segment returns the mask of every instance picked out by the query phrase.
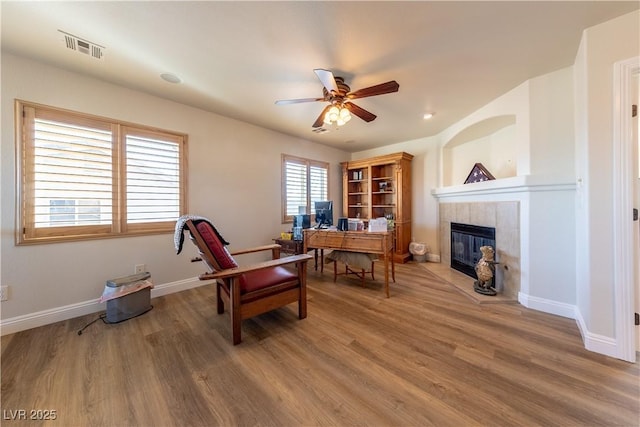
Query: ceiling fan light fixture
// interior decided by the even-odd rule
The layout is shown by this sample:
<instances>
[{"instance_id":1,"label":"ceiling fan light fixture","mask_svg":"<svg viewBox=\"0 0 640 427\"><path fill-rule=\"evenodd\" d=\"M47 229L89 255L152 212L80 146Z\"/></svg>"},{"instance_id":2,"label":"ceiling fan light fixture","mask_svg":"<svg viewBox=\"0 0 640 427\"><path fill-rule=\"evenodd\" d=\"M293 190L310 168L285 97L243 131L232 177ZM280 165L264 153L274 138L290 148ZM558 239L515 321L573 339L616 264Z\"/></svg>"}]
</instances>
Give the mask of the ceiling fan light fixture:
<instances>
[{"instance_id":1,"label":"ceiling fan light fixture","mask_svg":"<svg viewBox=\"0 0 640 427\"><path fill-rule=\"evenodd\" d=\"M327 112L324 117L324 123L329 125L335 123L339 126L346 124L351 118L351 114L349 110L343 106L338 107L337 105L333 105Z\"/></svg>"},{"instance_id":2,"label":"ceiling fan light fixture","mask_svg":"<svg viewBox=\"0 0 640 427\"><path fill-rule=\"evenodd\" d=\"M327 112L325 116L324 121L326 124L330 124L337 121L339 117L340 113L340 111L338 107L334 105Z\"/></svg>"},{"instance_id":3,"label":"ceiling fan light fixture","mask_svg":"<svg viewBox=\"0 0 640 427\"><path fill-rule=\"evenodd\" d=\"M351 116L350 111L346 108L343 107L340 111L340 118L344 123L348 122L351 118Z\"/></svg>"}]
</instances>

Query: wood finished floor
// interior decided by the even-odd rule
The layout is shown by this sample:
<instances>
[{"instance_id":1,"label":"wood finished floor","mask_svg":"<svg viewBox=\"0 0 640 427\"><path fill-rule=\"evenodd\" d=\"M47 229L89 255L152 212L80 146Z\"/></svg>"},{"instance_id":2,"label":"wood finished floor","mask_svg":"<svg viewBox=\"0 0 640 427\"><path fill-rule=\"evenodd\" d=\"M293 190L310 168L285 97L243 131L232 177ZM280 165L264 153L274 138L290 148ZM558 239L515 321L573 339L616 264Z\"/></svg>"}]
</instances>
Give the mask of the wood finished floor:
<instances>
[{"instance_id":1,"label":"wood finished floor","mask_svg":"<svg viewBox=\"0 0 640 427\"><path fill-rule=\"evenodd\" d=\"M357 278L341 277L333 284L331 271L322 275L309 269L308 318L299 322L294 305L243 322L243 344L231 346L229 316L216 314L214 286L205 286L152 300L153 311L117 325L93 324L79 337L76 332L96 315L90 315L2 337L1 370L2 425L113 426L536 426L639 426L639 366L585 351L575 321L530 310L518 304L476 304L418 264L398 265L390 299L383 298L382 271L376 271L376 281L362 288ZM12 412L23 410L56 410L56 421L10 420Z\"/></svg>"}]
</instances>

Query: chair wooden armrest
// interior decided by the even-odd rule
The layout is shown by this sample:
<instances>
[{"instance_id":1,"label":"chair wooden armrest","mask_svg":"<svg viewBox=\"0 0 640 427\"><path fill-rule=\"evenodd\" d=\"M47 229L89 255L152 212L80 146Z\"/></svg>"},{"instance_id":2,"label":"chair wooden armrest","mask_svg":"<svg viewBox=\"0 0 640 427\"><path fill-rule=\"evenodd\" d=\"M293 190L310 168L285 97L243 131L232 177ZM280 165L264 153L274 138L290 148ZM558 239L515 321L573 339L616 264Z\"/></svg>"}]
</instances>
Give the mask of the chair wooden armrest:
<instances>
[{"instance_id":1,"label":"chair wooden armrest","mask_svg":"<svg viewBox=\"0 0 640 427\"><path fill-rule=\"evenodd\" d=\"M232 252L230 252L230 255L239 255L258 252L262 251L271 250L272 252L275 250L279 251L282 245L274 244L267 245L250 248L244 249ZM199 257L194 257L189 261L194 262L201 262L203 258Z\"/></svg>"},{"instance_id":2,"label":"chair wooden armrest","mask_svg":"<svg viewBox=\"0 0 640 427\"><path fill-rule=\"evenodd\" d=\"M213 273L205 273L200 275L198 279L202 280L223 279L238 276L253 271L270 268L295 263L306 262L313 257L307 254L300 254L266 261L246 266L241 266Z\"/></svg>"},{"instance_id":3,"label":"chair wooden armrest","mask_svg":"<svg viewBox=\"0 0 640 427\"><path fill-rule=\"evenodd\" d=\"M280 245L276 244L271 244L267 245L255 247L239 250L231 252L230 253L232 256L244 254L257 252L269 250L280 249L281 247Z\"/></svg>"}]
</instances>

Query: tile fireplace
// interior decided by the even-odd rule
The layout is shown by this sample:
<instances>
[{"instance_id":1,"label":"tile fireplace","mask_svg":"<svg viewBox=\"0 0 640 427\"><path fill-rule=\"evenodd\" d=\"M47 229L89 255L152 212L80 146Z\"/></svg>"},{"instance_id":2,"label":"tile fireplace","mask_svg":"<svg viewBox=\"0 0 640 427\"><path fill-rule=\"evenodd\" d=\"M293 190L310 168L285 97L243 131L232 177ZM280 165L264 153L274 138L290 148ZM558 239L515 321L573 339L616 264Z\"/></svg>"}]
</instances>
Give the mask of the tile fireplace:
<instances>
[{"instance_id":1,"label":"tile fireplace","mask_svg":"<svg viewBox=\"0 0 640 427\"><path fill-rule=\"evenodd\" d=\"M520 203L516 201L498 201L494 202L467 202L439 203L440 242L441 248L441 263L450 266L457 271L452 260L456 255L456 244L452 240L452 232L456 228L455 224L461 224L465 226L476 226L478 230L487 229L492 229L494 243L490 245L496 250L496 259L500 264L496 266L496 289L502 296L516 299L520 290L520 261L521 257L520 236ZM464 262L471 270L464 273L474 277L475 273L474 267L480 257L479 248L482 244L488 243L487 240L480 240L469 243L470 237L459 237L458 244L477 246L478 254L469 256ZM482 236L478 239L491 239ZM463 229L468 232L468 227Z\"/></svg>"}]
</instances>

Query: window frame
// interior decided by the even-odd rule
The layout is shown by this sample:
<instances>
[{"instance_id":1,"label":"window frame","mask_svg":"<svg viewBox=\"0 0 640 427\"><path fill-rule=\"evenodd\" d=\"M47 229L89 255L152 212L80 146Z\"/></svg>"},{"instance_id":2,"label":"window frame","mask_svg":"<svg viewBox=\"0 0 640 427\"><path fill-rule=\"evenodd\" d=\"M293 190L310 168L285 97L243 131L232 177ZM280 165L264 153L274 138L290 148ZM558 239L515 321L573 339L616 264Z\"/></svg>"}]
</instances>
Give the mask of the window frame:
<instances>
[{"instance_id":1,"label":"window frame","mask_svg":"<svg viewBox=\"0 0 640 427\"><path fill-rule=\"evenodd\" d=\"M294 215L287 215L287 178L286 165L289 162L305 165L306 171L306 212L311 215L315 213L311 198L311 167L320 168L326 170L326 181L327 195L326 200L331 200L330 171L330 163L286 154L282 154L281 159L281 201L282 223L292 223Z\"/></svg>"},{"instance_id":2,"label":"window frame","mask_svg":"<svg viewBox=\"0 0 640 427\"><path fill-rule=\"evenodd\" d=\"M181 133L60 108L16 99L15 103L16 187L16 226L15 237L17 245L61 242L169 233L174 231L175 221L165 221L134 223L127 223L126 211L127 181L126 169L127 164L125 147L128 135L143 135L176 144L178 148L178 160L179 216L187 213L187 175L187 149L188 135ZM110 224L80 225L48 227L35 227L35 172L33 167L35 158L34 127L36 117L111 131L111 160L112 174L111 181L112 216Z\"/></svg>"}]
</instances>

